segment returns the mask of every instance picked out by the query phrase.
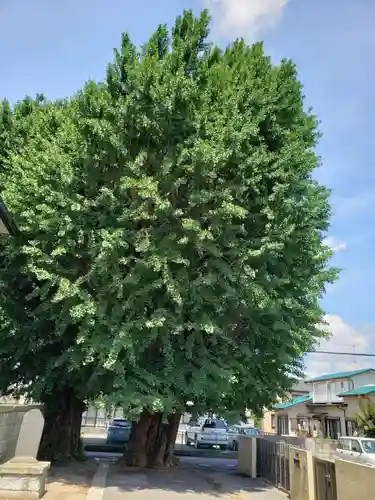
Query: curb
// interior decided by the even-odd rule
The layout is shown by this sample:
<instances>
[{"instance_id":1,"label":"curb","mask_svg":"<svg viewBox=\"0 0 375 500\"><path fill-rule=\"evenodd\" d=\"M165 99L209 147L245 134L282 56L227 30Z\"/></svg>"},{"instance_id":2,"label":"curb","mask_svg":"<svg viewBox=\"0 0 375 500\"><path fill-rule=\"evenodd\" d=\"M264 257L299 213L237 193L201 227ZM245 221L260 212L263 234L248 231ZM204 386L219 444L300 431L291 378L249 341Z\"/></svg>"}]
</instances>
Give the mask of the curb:
<instances>
[{"instance_id":1,"label":"curb","mask_svg":"<svg viewBox=\"0 0 375 500\"><path fill-rule=\"evenodd\" d=\"M86 500L103 500L106 485L109 468L109 464L107 463L99 462L98 468L92 480L91 486L86 496Z\"/></svg>"}]
</instances>

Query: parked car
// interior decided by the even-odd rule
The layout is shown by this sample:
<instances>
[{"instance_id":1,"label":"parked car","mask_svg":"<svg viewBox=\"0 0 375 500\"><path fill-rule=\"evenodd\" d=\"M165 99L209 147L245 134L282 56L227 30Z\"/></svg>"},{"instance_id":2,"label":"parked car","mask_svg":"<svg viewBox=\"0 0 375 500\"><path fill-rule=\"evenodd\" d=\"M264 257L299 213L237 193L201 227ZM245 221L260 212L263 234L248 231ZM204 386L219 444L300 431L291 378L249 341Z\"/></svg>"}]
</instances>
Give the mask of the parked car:
<instances>
[{"instance_id":1,"label":"parked car","mask_svg":"<svg viewBox=\"0 0 375 500\"><path fill-rule=\"evenodd\" d=\"M222 420L213 418L213 419L208 418L203 421L201 425L194 427L194 431L195 431L193 440L191 440L191 427L188 440L197 448L210 447L218 447L223 450L228 448L228 436L227 427L226 423Z\"/></svg>"},{"instance_id":2,"label":"parked car","mask_svg":"<svg viewBox=\"0 0 375 500\"><path fill-rule=\"evenodd\" d=\"M238 435L256 436L261 434L261 431L257 428L252 427L254 426L242 425L236 425L229 428L228 433L229 436L228 443L229 448L235 451L239 450L238 449Z\"/></svg>"},{"instance_id":3,"label":"parked car","mask_svg":"<svg viewBox=\"0 0 375 500\"><path fill-rule=\"evenodd\" d=\"M375 439L362 437L341 437L338 442L336 452L337 457L345 460L352 461L368 465L375 466Z\"/></svg>"},{"instance_id":4,"label":"parked car","mask_svg":"<svg viewBox=\"0 0 375 500\"><path fill-rule=\"evenodd\" d=\"M121 444L129 442L131 430L131 423L124 419L117 418L112 420L109 426L107 433L107 444Z\"/></svg>"},{"instance_id":5,"label":"parked car","mask_svg":"<svg viewBox=\"0 0 375 500\"><path fill-rule=\"evenodd\" d=\"M187 446L188 445L193 445L195 442L195 437L197 433L201 431L201 426L200 422L196 421L191 421L188 425L186 429L185 437Z\"/></svg>"}]
</instances>

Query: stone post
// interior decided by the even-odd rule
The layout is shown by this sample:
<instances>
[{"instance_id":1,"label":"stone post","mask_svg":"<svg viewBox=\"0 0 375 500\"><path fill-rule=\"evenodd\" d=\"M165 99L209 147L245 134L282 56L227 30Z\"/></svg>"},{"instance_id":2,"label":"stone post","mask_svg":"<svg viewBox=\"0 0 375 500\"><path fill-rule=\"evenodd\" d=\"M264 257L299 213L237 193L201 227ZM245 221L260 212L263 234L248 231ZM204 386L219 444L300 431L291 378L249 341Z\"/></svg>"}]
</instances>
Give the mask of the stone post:
<instances>
[{"instance_id":1,"label":"stone post","mask_svg":"<svg viewBox=\"0 0 375 500\"><path fill-rule=\"evenodd\" d=\"M22 421L15 450L15 456L3 465L0 465L0 498L14 498L35 500L40 498L44 495L47 472L50 466L50 462L38 462L37 458L38 450L44 426L44 419L40 409L32 409L23 415Z\"/></svg>"}]
</instances>

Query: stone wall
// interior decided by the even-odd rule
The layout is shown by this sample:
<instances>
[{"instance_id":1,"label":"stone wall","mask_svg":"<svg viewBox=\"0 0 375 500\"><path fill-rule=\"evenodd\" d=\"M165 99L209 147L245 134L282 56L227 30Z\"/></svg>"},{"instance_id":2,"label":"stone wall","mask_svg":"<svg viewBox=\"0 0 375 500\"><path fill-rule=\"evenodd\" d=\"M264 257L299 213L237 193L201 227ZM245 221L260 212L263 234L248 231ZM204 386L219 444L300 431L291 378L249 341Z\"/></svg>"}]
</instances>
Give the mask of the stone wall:
<instances>
[{"instance_id":1,"label":"stone wall","mask_svg":"<svg viewBox=\"0 0 375 500\"><path fill-rule=\"evenodd\" d=\"M46 477L50 464L46 462L37 462L37 456L44 425L44 419L40 409L40 405L0 405L0 498L24 498L30 500L36 500L42 497L45 492Z\"/></svg>"}]
</instances>

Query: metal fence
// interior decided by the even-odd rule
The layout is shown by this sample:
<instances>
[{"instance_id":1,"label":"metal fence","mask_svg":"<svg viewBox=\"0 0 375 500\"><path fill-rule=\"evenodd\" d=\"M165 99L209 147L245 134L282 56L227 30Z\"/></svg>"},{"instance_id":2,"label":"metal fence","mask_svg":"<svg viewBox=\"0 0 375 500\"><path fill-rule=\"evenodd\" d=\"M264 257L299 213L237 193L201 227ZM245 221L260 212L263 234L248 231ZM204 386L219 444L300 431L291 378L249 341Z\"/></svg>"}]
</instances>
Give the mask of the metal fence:
<instances>
[{"instance_id":1,"label":"metal fence","mask_svg":"<svg viewBox=\"0 0 375 500\"><path fill-rule=\"evenodd\" d=\"M262 477L278 488L286 492L290 491L289 453L289 445L284 442L277 442L261 438L258 438L256 450L257 454L257 475Z\"/></svg>"},{"instance_id":2,"label":"metal fence","mask_svg":"<svg viewBox=\"0 0 375 500\"><path fill-rule=\"evenodd\" d=\"M123 418L123 410L120 408L112 408L110 412L109 412L104 409L99 409L94 407L90 407L82 414L82 427L102 427L107 428L111 419L116 418Z\"/></svg>"}]
</instances>

